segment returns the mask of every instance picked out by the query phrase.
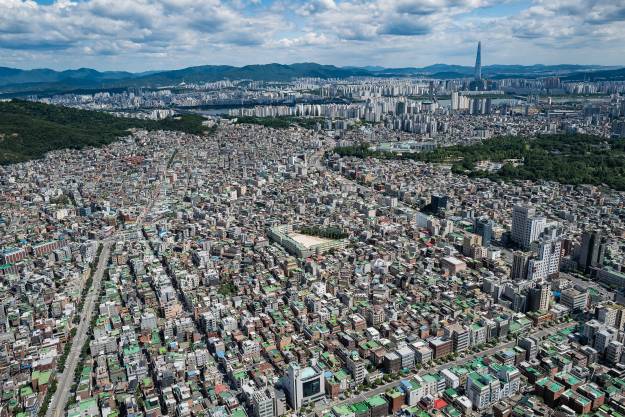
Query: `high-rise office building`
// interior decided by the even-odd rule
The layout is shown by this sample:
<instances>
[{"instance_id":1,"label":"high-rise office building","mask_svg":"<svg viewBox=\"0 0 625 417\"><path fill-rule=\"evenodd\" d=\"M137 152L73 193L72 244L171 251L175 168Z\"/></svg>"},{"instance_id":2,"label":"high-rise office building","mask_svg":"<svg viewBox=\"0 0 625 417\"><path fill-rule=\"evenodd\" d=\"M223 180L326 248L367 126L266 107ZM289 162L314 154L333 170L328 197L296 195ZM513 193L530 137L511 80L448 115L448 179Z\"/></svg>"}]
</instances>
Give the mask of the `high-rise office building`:
<instances>
[{"instance_id":1,"label":"high-rise office building","mask_svg":"<svg viewBox=\"0 0 625 417\"><path fill-rule=\"evenodd\" d=\"M490 246L492 238L493 232L493 221L485 217L481 217L475 221L475 234L481 236L482 240L481 244L486 247Z\"/></svg>"},{"instance_id":2,"label":"high-rise office building","mask_svg":"<svg viewBox=\"0 0 625 417\"><path fill-rule=\"evenodd\" d=\"M463 254L466 256L470 256L471 251L473 247L482 245L482 237L476 234L469 234L471 233L464 235L463 242Z\"/></svg>"},{"instance_id":3,"label":"high-rise office building","mask_svg":"<svg viewBox=\"0 0 625 417\"><path fill-rule=\"evenodd\" d=\"M527 278L528 266L531 255L529 253L520 251L515 251L513 255L513 260L511 274L511 278L514 280L523 280Z\"/></svg>"},{"instance_id":4,"label":"high-rise office building","mask_svg":"<svg viewBox=\"0 0 625 417\"><path fill-rule=\"evenodd\" d=\"M481 44L481 40L478 44L474 72L474 80L470 82L469 89L471 90L478 91L482 91L488 89L485 81L482 77L482 65Z\"/></svg>"},{"instance_id":5,"label":"high-rise office building","mask_svg":"<svg viewBox=\"0 0 625 417\"><path fill-rule=\"evenodd\" d=\"M491 114L493 110L492 103L492 99L490 98L485 98L483 102L484 103L483 108L483 114Z\"/></svg>"},{"instance_id":6,"label":"high-rise office building","mask_svg":"<svg viewBox=\"0 0 625 417\"><path fill-rule=\"evenodd\" d=\"M537 280L544 279L559 272L561 256L561 248L562 242L561 238L541 237L539 241L534 243L533 245L537 253L537 257L529 260L527 278Z\"/></svg>"},{"instance_id":7,"label":"high-rise office building","mask_svg":"<svg viewBox=\"0 0 625 417\"><path fill-rule=\"evenodd\" d=\"M481 61L481 41L479 41L478 44L476 57L475 66L475 72L474 77L475 75L475 81L478 82L482 80Z\"/></svg>"},{"instance_id":8,"label":"high-rise office building","mask_svg":"<svg viewBox=\"0 0 625 417\"><path fill-rule=\"evenodd\" d=\"M529 311L536 311L545 312L549 309L550 291L549 285L545 283L539 283L536 287L529 290Z\"/></svg>"},{"instance_id":9,"label":"high-rise office building","mask_svg":"<svg viewBox=\"0 0 625 417\"><path fill-rule=\"evenodd\" d=\"M309 367L302 368L296 363L290 362L288 368L286 388L288 392L289 401L293 409L298 410L304 405L321 399L325 394L325 384L324 375L318 367L314 365Z\"/></svg>"},{"instance_id":10,"label":"high-rise office building","mask_svg":"<svg viewBox=\"0 0 625 417\"><path fill-rule=\"evenodd\" d=\"M430 205L433 212L436 212L447 209L448 201L448 197L445 195L432 195L431 197L431 201Z\"/></svg>"},{"instance_id":11,"label":"high-rise office building","mask_svg":"<svg viewBox=\"0 0 625 417\"><path fill-rule=\"evenodd\" d=\"M584 232L582 236L582 241L578 264L581 269L587 272L594 267L602 266L605 252L605 240L603 239L600 231L595 231L593 232Z\"/></svg>"},{"instance_id":12,"label":"high-rise office building","mask_svg":"<svg viewBox=\"0 0 625 417\"><path fill-rule=\"evenodd\" d=\"M524 249L529 249L532 243L537 240L547 226L547 222L544 217L536 216L535 209L523 206L515 205L513 209L512 224L512 240Z\"/></svg>"}]
</instances>

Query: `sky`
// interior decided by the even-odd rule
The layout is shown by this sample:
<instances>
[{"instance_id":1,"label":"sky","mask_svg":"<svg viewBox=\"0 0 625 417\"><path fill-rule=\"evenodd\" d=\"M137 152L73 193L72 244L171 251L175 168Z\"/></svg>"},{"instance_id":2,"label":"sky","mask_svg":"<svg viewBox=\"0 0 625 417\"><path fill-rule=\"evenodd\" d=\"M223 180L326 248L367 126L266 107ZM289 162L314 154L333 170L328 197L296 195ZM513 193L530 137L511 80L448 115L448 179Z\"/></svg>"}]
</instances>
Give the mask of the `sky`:
<instances>
[{"instance_id":1,"label":"sky","mask_svg":"<svg viewBox=\"0 0 625 417\"><path fill-rule=\"evenodd\" d=\"M224 64L241 66L246 64L313 62L343 66L419 67L437 63L473 65L478 40L482 41L482 64L580 64L625 65L625 0L36 0L0 0L0 65L25 69L42 68L64 69L86 67L102 70L123 70L136 72L182 68L187 66Z\"/></svg>"}]
</instances>

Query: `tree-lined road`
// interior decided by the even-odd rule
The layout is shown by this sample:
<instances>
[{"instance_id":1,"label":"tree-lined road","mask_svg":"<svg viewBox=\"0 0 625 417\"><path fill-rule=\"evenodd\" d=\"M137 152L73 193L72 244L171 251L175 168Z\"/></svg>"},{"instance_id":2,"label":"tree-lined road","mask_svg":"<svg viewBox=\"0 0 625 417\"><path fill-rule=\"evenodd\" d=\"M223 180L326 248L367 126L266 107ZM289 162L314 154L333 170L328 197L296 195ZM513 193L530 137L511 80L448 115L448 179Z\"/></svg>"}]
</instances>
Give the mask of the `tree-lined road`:
<instances>
[{"instance_id":1,"label":"tree-lined road","mask_svg":"<svg viewBox=\"0 0 625 417\"><path fill-rule=\"evenodd\" d=\"M65 414L65 409L70 391L74 378L75 370L78 364L82 348L87 338L93 312L96 300L98 300L103 274L108 262L112 243L110 240L102 241L103 247L93 276L92 285L86 297L81 314L81 319L76 334L73 339L70 351L66 360L64 369L57 381L57 389L51 400L45 416L48 417L61 417Z\"/></svg>"},{"instance_id":2,"label":"tree-lined road","mask_svg":"<svg viewBox=\"0 0 625 417\"><path fill-rule=\"evenodd\" d=\"M469 362L478 357L487 356L494 354L502 350L516 346L516 341L506 341L494 347L485 350L470 354L456 360L420 370L409 375L404 376L400 379L410 379L416 376L428 373L435 373L445 369ZM376 395L383 393L399 384L399 380L395 380L357 395L349 398L328 403L321 401L316 404L315 411L319 412L323 410L327 410L335 406L363 401ZM538 338L542 338L547 335L554 333L574 325L574 323L563 323L549 328L532 332L527 335Z\"/></svg>"}]
</instances>

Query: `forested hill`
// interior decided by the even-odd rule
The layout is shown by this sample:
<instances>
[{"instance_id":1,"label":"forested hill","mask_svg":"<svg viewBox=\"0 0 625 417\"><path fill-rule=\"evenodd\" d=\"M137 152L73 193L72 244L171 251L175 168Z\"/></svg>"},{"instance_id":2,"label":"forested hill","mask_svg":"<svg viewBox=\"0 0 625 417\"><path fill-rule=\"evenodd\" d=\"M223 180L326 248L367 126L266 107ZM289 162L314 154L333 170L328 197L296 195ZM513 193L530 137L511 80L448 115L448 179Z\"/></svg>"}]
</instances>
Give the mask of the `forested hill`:
<instances>
[{"instance_id":1,"label":"forested hill","mask_svg":"<svg viewBox=\"0 0 625 417\"><path fill-rule=\"evenodd\" d=\"M496 180L540 180L557 181L564 184L579 184L606 185L617 190L625 191L625 141L610 141L593 135L542 135L535 138L519 137L508 137L494 138L469 146L455 146L440 148L430 152L400 155L389 152L378 152L370 150L366 145L335 148L335 152L342 156L367 157L390 159L411 159L435 163L450 163L454 172L471 176L486 177ZM497 172L482 171L478 166L479 161L503 162L502 168ZM512 160L518 160L519 164L513 163Z\"/></svg>"},{"instance_id":2,"label":"forested hill","mask_svg":"<svg viewBox=\"0 0 625 417\"><path fill-rule=\"evenodd\" d=\"M4 165L43 157L49 151L68 148L79 149L88 146L103 146L127 135L130 128L141 128L149 130L170 130L198 134L203 134L206 129L202 124L203 117L195 115L185 115L178 118L169 118L161 121L143 120L131 118L120 118L106 113L82 110L25 101L14 100L9 102L0 102L0 164Z\"/></svg>"}]
</instances>

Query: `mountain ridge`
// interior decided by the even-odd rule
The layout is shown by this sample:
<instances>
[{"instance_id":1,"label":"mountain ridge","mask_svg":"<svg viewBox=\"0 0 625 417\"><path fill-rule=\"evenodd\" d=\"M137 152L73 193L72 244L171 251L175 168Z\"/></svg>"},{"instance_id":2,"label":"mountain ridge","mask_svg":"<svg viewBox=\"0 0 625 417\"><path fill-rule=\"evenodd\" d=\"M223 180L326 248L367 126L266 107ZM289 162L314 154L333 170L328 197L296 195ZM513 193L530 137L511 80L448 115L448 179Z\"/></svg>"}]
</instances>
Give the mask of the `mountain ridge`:
<instances>
[{"instance_id":1,"label":"mountain ridge","mask_svg":"<svg viewBox=\"0 0 625 417\"><path fill-rule=\"evenodd\" d=\"M184 82L189 83L211 82L229 79L247 79L257 81L288 81L293 79L306 77L327 79L360 76L386 77L405 76L419 76L443 79L454 77L472 77L474 69L470 66L444 64L440 63L422 67L385 68L376 66L356 67L342 67L307 62L291 64L255 64L238 67L229 65L202 65L173 70L150 71L139 73L134 73L123 71L99 71L88 68L71 69L60 71L44 68L27 70L5 67L0 67L0 92L5 94L52 92L65 92L82 89L107 89L137 87L158 87L178 85ZM573 65L569 64L553 65L509 65L496 64L482 66L482 74L488 78L499 78L525 76L529 78L548 76L560 76L566 79L588 79L590 74L602 74L603 78L625 77L625 68L593 65Z\"/></svg>"}]
</instances>

